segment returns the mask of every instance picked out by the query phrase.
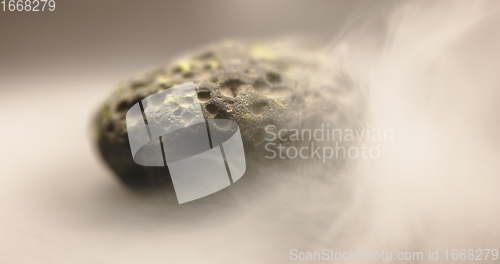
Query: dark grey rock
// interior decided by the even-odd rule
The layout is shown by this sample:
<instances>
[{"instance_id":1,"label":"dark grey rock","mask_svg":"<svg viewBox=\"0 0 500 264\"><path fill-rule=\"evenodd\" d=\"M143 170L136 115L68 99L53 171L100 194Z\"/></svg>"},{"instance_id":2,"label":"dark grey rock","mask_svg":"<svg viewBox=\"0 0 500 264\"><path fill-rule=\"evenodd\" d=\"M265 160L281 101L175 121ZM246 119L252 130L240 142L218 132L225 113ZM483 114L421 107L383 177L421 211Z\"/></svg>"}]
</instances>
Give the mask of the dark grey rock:
<instances>
[{"instance_id":1,"label":"dark grey rock","mask_svg":"<svg viewBox=\"0 0 500 264\"><path fill-rule=\"evenodd\" d=\"M304 64L310 59L298 52L285 52L276 46L251 43L223 42L174 62L167 66L158 67L148 70L121 83L104 103L96 116L94 124L95 137L99 152L107 165L112 169L125 185L134 188L146 188L162 186L170 181L166 168L140 166L134 163L129 146L125 116L131 106L150 95L188 81L194 81L205 118L236 120L240 128L248 166L263 165L271 161L264 159L265 132L264 128L268 125L274 125L278 128L296 127L322 122L341 122L344 127L350 115L359 115L359 106L351 107L356 111L340 111L343 102L334 100L338 89L316 88L303 89L304 84L311 84L312 72L303 70L318 67L318 64ZM342 80L339 75L333 79ZM347 86L344 91L353 90Z\"/></svg>"}]
</instances>

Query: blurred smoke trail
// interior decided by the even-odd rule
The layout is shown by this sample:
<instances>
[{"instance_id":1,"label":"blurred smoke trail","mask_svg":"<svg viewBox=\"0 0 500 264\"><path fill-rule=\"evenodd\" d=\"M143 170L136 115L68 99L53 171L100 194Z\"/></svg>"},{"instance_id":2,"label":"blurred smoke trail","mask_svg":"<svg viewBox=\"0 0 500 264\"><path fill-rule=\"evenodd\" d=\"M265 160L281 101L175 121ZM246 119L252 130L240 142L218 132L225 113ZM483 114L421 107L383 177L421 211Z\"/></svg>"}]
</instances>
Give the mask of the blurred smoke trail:
<instances>
[{"instance_id":1,"label":"blurred smoke trail","mask_svg":"<svg viewBox=\"0 0 500 264\"><path fill-rule=\"evenodd\" d=\"M394 141L377 144L383 155L377 160L360 160L345 173L343 188L349 187L351 192L334 203L337 212L328 224L328 230L315 248L326 243L347 249L363 248L381 251L444 249L494 248L500 243L500 202L497 195L500 184L499 172L498 107L500 79L495 71L500 68L500 33L498 29L500 6L496 3L481 1L408 1L396 6L389 16L381 19L369 14L354 26L349 27L327 47L331 64L339 65L367 91L369 126L394 130Z\"/></svg>"}]
</instances>

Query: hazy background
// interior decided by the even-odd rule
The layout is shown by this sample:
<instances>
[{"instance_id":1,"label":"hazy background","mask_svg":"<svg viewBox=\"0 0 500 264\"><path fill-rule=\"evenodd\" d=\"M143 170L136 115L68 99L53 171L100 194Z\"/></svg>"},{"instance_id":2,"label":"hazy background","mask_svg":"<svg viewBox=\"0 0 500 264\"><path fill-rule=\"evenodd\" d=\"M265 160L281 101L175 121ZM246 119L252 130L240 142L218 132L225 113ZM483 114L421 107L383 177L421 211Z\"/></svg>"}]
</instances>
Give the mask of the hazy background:
<instances>
[{"instance_id":1,"label":"hazy background","mask_svg":"<svg viewBox=\"0 0 500 264\"><path fill-rule=\"evenodd\" d=\"M443 247L498 247L500 239L500 203L497 192L499 164L498 80L500 35L498 29L498 4L477 5L470 2L443 1L439 4L427 3L391 10L403 1L380 1L367 3L353 1L57 1L56 12L0 12L0 142L0 263L281 263L289 261L289 249L317 250L329 248L365 246L380 250L410 250ZM117 82L146 67L164 63L181 53L224 38L271 38L290 35L313 35L326 42L335 36L348 20L373 16L388 19L383 31L368 20L370 25L329 46L328 53L333 58L344 55L356 62L351 70L367 78L362 80L371 89L374 123L397 130L394 135L402 140L388 147L389 158L375 164L365 164L346 186L335 187L306 178L284 183L280 190L267 190L271 197L257 201L200 204L185 206L166 204L163 196L135 196L122 189L91 148L89 128L93 113ZM371 50L371 37L388 42L381 50ZM352 200L337 194L341 187L353 190Z\"/></svg>"}]
</instances>

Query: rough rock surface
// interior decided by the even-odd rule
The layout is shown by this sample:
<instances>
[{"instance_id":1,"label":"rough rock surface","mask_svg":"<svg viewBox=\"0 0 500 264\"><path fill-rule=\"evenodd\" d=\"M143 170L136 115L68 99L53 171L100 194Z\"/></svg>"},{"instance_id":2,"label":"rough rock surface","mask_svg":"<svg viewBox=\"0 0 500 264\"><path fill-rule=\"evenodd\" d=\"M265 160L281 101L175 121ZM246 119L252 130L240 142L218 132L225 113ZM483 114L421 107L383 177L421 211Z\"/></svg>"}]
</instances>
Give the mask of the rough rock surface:
<instances>
[{"instance_id":1,"label":"rough rock surface","mask_svg":"<svg viewBox=\"0 0 500 264\"><path fill-rule=\"evenodd\" d=\"M311 75L303 71L305 63L309 58L297 51L284 52L279 45L245 44L234 42L223 42L189 56L176 60L170 65L150 69L121 83L101 107L95 119L94 128L98 149L105 162L117 175L126 186L137 188L160 186L170 180L167 169L159 167L145 167L135 164L132 158L127 135L125 116L131 106L150 95L179 84L190 81L194 81L205 118L219 118L235 120L239 125L244 143L247 166L264 163L265 132L264 128L268 125L274 125L278 128L301 126L309 122L318 122L318 116L335 116L334 122L344 122L352 112L346 111L339 113L338 109L342 107L342 101L329 100L338 89L326 89L322 92L317 89L300 89L299 81L311 83ZM336 83L343 82L342 78L336 78Z\"/></svg>"}]
</instances>

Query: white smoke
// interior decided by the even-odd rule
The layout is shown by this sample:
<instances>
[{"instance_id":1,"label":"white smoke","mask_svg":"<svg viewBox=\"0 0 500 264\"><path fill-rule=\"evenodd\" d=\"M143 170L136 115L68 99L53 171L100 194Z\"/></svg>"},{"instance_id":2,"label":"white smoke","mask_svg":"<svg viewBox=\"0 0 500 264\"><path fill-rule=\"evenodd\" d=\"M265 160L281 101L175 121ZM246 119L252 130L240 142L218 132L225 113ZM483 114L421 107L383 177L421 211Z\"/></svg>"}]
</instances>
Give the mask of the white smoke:
<instances>
[{"instance_id":1,"label":"white smoke","mask_svg":"<svg viewBox=\"0 0 500 264\"><path fill-rule=\"evenodd\" d=\"M499 179L498 104L500 92L500 78L497 72L500 67L499 4L481 1L410 1L399 4L381 18L368 12L362 13L326 48L332 64L340 64L361 88L368 98L367 121L371 127L394 129L394 141L377 143L383 154L379 160L360 160L341 173L342 187L331 187L330 201L325 203L314 201L308 209L325 213L324 225L320 227L322 236L310 249L334 248L347 250L362 248L377 251L424 251L439 249L471 249L496 247L500 241L500 202L498 198ZM320 186L317 193L326 192L330 187Z\"/></svg>"},{"instance_id":2,"label":"white smoke","mask_svg":"<svg viewBox=\"0 0 500 264\"><path fill-rule=\"evenodd\" d=\"M272 197L267 196L256 203L256 207L247 218L246 225L255 227L257 221L266 230L269 247L304 251L319 251L326 248L344 251L361 249L376 252L423 252L424 258L418 262L434 262L428 259L428 251L441 250L439 260L446 260L442 250L495 248L500 242L500 207L499 194L500 182L498 104L500 92L500 30L500 6L496 3L481 1L406 1L398 4L390 10L360 10L346 27L319 55L323 68L313 68L313 81L299 85L298 89L306 89L311 93L321 91L339 69L356 83L362 99L346 102L354 108L364 102L366 116L358 120L363 126L394 130L394 141L372 142L382 153L381 158L351 161L339 171L330 166L300 163L301 169L266 172L264 176L279 182ZM248 247L266 244L260 236L250 235ZM348 263L369 263L374 261L359 259ZM270 228L266 226L277 222L284 224ZM343 102L338 99L332 101L332 106Z\"/></svg>"}]
</instances>

